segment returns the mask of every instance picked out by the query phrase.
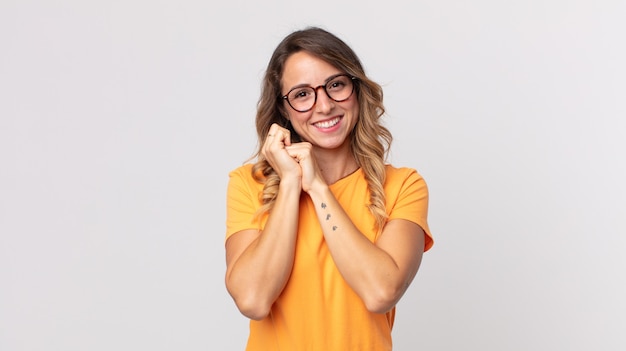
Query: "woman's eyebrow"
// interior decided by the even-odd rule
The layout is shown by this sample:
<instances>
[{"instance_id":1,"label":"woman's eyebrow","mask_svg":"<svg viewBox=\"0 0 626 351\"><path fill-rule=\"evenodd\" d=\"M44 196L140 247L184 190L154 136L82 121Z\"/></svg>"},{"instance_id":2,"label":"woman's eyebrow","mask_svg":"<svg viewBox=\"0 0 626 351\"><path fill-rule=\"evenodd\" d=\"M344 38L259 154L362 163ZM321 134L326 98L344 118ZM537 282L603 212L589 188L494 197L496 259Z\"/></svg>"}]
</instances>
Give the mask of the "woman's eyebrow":
<instances>
[{"instance_id":1,"label":"woman's eyebrow","mask_svg":"<svg viewBox=\"0 0 626 351\"><path fill-rule=\"evenodd\" d=\"M325 79L324 84L320 85L321 86L328 84L330 81L338 76L345 74L343 73L337 73L335 74L334 74ZM291 87L289 90L290 91L297 88L308 87L314 87L313 85L305 83L301 83Z\"/></svg>"}]
</instances>

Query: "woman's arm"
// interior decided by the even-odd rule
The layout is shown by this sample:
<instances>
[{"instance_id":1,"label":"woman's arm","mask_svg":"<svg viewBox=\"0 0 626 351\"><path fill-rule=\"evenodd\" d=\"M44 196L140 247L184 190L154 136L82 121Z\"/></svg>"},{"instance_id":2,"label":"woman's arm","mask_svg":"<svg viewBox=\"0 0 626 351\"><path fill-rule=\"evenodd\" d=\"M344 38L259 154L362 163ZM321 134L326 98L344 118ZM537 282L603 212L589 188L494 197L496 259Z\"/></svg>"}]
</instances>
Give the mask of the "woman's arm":
<instances>
[{"instance_id":1,"label":"woman's arm","mask_svg":"<svg viewBox=\"0 0 626 351\"><path fill-rule=\"evenodd\" d=\"M376 243L373 243L361 233L351 220L332 193L321 174L309 143L300 143L288 150L291 156L298 160L302 170L302 188L311 198L329 250L338 269L345 280L362 299L369 311L383 313L393 308L400 299L414 278L419 268L424 250L425 234L420 226L410 221L399 219L390 220L383 229Z\"/></svg>"},{"instance_id":2,"label":"woman's arm","mask_svg":"<svg viewBox=\"0 0 626 351\"><path fill-rule=\"evenodd\" d=\"M272 305L283 289L289 277L293 264L296 238L300 185L288 186L285 182L281 182L280 189L272 212L278 215L270 215L263 230L245 230L234 234L226 241L226 287L242 314L252 319L259 320L267 316Z\"/></svg>"},{"instance_id":3,"label":"woman's arm","mask_svg":"<svg viewBox=\"0 0 626 351\"><path fill-rule=\"evenodd\" d=\"M363 300L368 310L377 313L384 313L395 306L411 283L419 268L424 248L425 238L424 232L420 226L408 220L396 219L389 221L385 226L377 242L373 243L360 233L338 202L328 187L324 184L318 184L317 188L311 188L308 192L312 199L327 243L332 257L344 279Z\"/></svg>"},{"instance_id":4,"label":"woman's arm","mask_svg":"<svg viewBox=\"0 0 626 351\"><path fill-rule=\"evenodd\" d=\"M272 305L281 293L289 278L294 260L299 210L299 202L301 191L301 170L296 161L286 152L285 147L291 144L289 131L274 125L270 129L270 133L262 149L262 155L270 164L280 177L278 193L263 230L246 230L235 233L226 241L226 261L227 267L225 281L227 289L242 313L249 318L257 320L263 319L268 315Z\"/></svg>"}]
</instances>

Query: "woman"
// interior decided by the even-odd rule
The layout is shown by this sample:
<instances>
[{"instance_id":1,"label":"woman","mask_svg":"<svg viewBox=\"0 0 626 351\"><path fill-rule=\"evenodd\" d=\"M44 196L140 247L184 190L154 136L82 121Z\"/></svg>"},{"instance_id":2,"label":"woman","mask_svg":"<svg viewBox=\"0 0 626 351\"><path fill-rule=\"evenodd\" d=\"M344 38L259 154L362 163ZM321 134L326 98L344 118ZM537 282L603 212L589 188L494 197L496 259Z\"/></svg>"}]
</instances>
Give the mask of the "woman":
<instances>
[{"instance_id":1,"label":"woman","mask_svg":"<svg viewBox=\"0 0 626 351\"><path fill-rule=\"evenodd\" d=\"M321 28L308 28L290 34L276 47L266 70L256 117L259 146L254 164L246 164L231 172L227 195L226 286L241 313L251 319L247 350L392 350L391 333L396 305L417 273L423 253L434 244L427 223L428 192L425 182L414 169L397 168L384 163L393 136L379 123L384 111L381 86L367 78L357 56L342 40Z\"/></svg>"}]
</instances>

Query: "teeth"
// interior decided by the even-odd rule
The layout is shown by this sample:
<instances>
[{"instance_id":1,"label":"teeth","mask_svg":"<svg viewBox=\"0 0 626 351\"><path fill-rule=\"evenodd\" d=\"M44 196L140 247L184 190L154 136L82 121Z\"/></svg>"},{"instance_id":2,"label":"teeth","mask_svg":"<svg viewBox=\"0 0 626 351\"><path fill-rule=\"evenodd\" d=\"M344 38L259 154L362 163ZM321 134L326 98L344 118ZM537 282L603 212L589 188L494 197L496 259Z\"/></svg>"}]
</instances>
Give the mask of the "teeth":
<instances>
[{"instance_id":1,"label":"teeth","mask_svg":"<svg viewBox=\"0 0 626 351\"><path fill-rule=\"evenodd\" d=\"M337 118L327 121L316 123L315 124L316 127L323 128L329 128L337 124L340 120L340 119L338 116Z\"/></svg>"}]
</instances>

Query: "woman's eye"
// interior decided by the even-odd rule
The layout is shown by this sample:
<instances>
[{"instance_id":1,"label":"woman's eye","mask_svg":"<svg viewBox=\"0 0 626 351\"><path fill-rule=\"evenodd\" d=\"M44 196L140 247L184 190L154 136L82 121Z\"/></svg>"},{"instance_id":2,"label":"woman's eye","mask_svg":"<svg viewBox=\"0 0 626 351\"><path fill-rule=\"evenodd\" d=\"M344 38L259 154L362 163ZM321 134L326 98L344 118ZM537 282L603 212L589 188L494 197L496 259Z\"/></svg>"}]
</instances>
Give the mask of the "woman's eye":
<instances>
[{"instance_id":1,"label":"woman's eye","mask_svg":"<svg viewBox=\"0 0 626 351\"><path fill-rule=\"evenodd\" d=\"M343 81L339 80L338 81L334 81L329 83L328 88L332 90L341 89L345 84Z\"/></svg>"},{"instance_id":2,"label":"woman's eye","mask_svg":"<svg viewBox=\"0 0 626 351\"><path fill-rule=\"evenodd\" d=\"M300 99L307 98L310 94L311 93L307 90L301 90L293 93L292 98L295 99Z\"/></svg>"}]
</instances>

